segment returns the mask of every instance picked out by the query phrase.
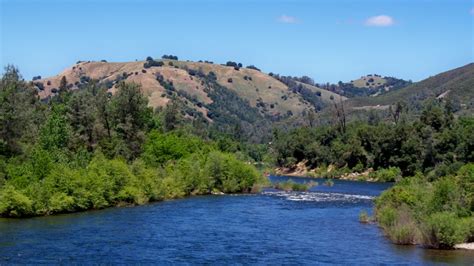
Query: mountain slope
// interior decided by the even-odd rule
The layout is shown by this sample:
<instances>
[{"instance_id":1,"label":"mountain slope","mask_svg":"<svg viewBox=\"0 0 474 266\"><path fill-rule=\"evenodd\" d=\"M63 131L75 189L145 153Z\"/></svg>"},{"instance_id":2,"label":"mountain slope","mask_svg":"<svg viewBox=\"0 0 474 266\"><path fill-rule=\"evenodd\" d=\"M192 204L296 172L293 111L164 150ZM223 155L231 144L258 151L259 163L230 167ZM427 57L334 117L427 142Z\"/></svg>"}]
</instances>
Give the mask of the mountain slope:
<instances>
[{"instance_id":1,"label":"mountain slope","mask_svg":"<svg viewBox=\"0 0 474 266\"><path fill-rule=\"evenodd\" d=\"M141 84L143 92L149 97L149 104L153 107L165 106L172 96L166 84L172 84L173 89L182 97L187 98L187 104L207 116L208 110L207 106L213 102L209 94L209 87L204 80L205 76L213 73L218 84L234 92L242 99L249 102L250 106L257 108L262 115L277 118L293 115L297 116L314 107L297 92L289 90L288 86L276 79L264 73L254 69L234 67L208 63L171 60L159 60L164 65L158 66L145 67L146 61L116 63L100 62L79 62L68 68L58 75L33 81L37 86L41 98L46 99L58 92L62 76L66 78L69 89L77 89L93 80L105 84L113 94L119 81L126 81ZM324 95L333 93L319 89Z\"/></svg>"},{"instance_id":2,"label":"mountain slope","mask_svg":"<svg viewBox=\"0 0 474 266\"><path fill-rule=\"evenodd\" d=\"M374 97L367 97L353 98L346 103L354 109L378 109L386 107L400 101L405 101L411 106L419 106L422 101L431 98L442 98L451 100L454 104L460 108L470 110L474 109L474 63L469 64L446 72L444 72L396 91L392 91L385 94Z\"/></svg>"}]
</instances>

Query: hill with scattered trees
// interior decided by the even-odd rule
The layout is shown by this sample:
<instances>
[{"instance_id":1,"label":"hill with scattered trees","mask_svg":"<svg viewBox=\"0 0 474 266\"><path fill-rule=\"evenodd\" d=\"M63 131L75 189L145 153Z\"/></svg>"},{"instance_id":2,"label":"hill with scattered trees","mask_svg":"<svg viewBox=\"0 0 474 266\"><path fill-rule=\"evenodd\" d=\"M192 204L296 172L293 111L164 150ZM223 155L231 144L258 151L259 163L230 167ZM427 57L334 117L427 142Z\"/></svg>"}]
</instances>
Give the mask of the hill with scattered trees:
<instances>
[{"instance_id":1,"label":"hill with scattered trees","mask_svg":"<svg viewBox=\"0 0 474 266\"><path fill-rule=\"evenodd\" d=\"M391 91L383 95L375 97L361 97L352 99L348 102L348 106L358 109L375 109L383 107L387 108L391 105L395 105L398 102L402 101L414 111L420 111L424 101L430 99L436 99L446 101L450 101L455 112L471 112L474 107L474 62L467 65L435 75L419 82L414 83L408 86L395 91Z\"/></svg>"}]
</instances>

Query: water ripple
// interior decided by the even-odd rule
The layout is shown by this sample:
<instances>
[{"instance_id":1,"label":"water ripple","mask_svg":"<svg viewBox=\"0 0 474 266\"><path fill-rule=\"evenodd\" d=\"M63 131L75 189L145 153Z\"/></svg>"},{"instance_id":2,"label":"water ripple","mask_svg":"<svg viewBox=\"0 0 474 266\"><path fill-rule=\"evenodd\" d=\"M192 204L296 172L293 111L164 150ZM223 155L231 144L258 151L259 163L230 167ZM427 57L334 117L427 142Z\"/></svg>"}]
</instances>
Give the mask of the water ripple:
<instances>
[{"instance_id":1,"label":"water ripple","mask_svg":"<svg viewBox=\"0 0 474 266\"><path fill-rule=\"evenodd\" d=\"M323 202L356 202L361 201L372 200L376 197L372 196L364 195L349 194L337 193L313 192L301 192L289 191L291 192L283 191L267 191L262 193L263 195L280 197L292 201L300 201Z\"/></svg>"}]
</instances>

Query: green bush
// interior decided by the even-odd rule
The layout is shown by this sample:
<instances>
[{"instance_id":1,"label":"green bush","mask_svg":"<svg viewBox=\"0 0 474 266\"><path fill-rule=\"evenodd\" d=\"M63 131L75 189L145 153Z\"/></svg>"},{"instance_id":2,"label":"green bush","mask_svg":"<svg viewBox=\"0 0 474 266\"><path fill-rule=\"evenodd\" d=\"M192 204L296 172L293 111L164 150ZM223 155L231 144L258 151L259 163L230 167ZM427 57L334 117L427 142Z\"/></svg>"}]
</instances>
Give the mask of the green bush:
<instances>
[{"instance_id":1,"label":"green bush","mask_svg":"<svg viewBox=\"0 0 474 266\"><path fill-rule=\"evenodd\" d=\"M152 131L148 136L147 140L144 146L144 152L143 156L146 162L153 166L159 166L170 160L176 160L187 156L196 152L209 150L212 148L197 137L188 135L180 136L175 133L170 133L164 134L157 131Z\"/></svg>"},{"instance_id":2,"label":"green bush","mask_svg":"<svg viewBox=\"0 0 474 266\"><path fill-rule=\"evenodd\" d=\"M366 210L362 210L359 214L359 222L363 223L367 223L371 222L371 218Z\"/></svg>"},{"instance_id":3,"label":"green bush","mask_svg":"<svg viewBox=\"0 0 474 266\"><path fill-rule=\"evenodd\" d=\"M396 167L390 167L386 169L380 169L369 174L369 178L370 178L379 182L393 182L398 181L401 179L402 175L400 168Z\"/></svg>"},{"instance_id":4,"label":"green bush","mask_svg":"<svg viewBox=\"0 0 474 266\"><path fill-rule=\"evenodd\" d=\"M417 240L417 231L418 231L417 227L412 222L408 224L396 225L392 227L390 227L389 232L389 236L392 242L401 245L406 245L415 244Z\"/></svg>"},{"instance_id":5,"label":"green bush","mask_svg":"<svg viewBox=\"0 0 474 266\"><path fill-rule=\"evenodd\" d=\"M318 185L317 182L309 181L311 182L305 183L297 183L290 179L284 182L279 182L275 184L274 185L275 190L276 189L288 191L308 191L310 188Z\"/></svg>"},{"instance_id":6,"label":"green bush","mask_svg":"<svg viewBox=\"0 0 474 266\"><path fill-rule=\"evenodd\" d=\"M441 212L432 214L428 219L425 231L425 244L437 248L452 248L455 244L465 242L469 237L470 232L467 224L461 219L457 217L455 213L447 212Z\"/></svg>"},{"instance_id":7,"label":"green bush","mask_svg":"<svg viewBox=\"0 0 474 266\"><path fill-rule=\"evenodd\" d=\"M15 217L28 216L32 215L32 207L33 203L29 198L20 192L16 190L12 185L6 185L0 192L0 214L7 216Z\"/></svg>"},{"instance_id":8,"label":"green bush","mask_svg":"<svg viewBox=\"0 0 474 266\"><path fill-rule=\"evenodd\" d=\"M380 195L376 200L376 219L392 241L396 243L410 243L414 242L428 247L439 248L452 248L455 244L474 240L474 221L472 213L474 164L467 164L459 169L455 175L439 178L433 181L420 175L404 179Z\"/></svg>"}]
</instances>

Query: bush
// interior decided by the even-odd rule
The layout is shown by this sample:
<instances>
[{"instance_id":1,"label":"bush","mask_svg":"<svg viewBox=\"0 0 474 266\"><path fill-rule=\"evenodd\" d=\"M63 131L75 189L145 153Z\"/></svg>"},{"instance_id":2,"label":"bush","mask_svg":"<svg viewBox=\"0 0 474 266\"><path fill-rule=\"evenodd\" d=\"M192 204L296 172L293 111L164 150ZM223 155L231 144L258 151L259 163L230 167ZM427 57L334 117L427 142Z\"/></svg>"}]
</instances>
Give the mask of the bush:
<instances>
[{"instance_id":1,"label":"bush","mask_svg":"<svg viewBox=\"0 0 474 266\"><path fill-rule=\"evenodd\" d=\"M143 158L149 164L153 166L159 166L171 160L176 160L182 158L202 150L203 152L211 150L212 148L197 137L186 135L181 136L174 133L163 134L156 131L152 131L145 142Z\"/></svg>"},{"instance_id":2,"label":"bush","mask_svg":"<svg viewBox=\"0 0 474 266\"><path fill-rule=\"evenodd\" d=\"M252 70L262 71L260 69L253 65L250 65L246 67L249 69L254 69Z\"/></svg>"},{"instance_id":3,"label":"bush","mask_svg":"<svg viewBox=\"0 0 474 266\"><path fill-rule=\"evenodd\" d=\"M418 230L415 224L411 223L407 224L398 224L394 226L389 229L389 236L392 242L396 244L403 245L408 245L415 244L417 240L417 230Z\"/></svg>"},{"instance_id":4,"label":"bush","mask_svg":"<svg viewBox=\"0 0 474 266\"><path fill-rule=\"evenodd\" d=\"M371 218L366 210L362 210L359 214L359 221L362 223L367 223L371 222Z\"/></svg>"},{"instance_id":5,"label":"bush","mask_svg":"<svg viewBox=\"0 0 474 266\"><path fill-rule=\"evenodd\" d=\"M369 174L369 178L379 182L393 182L398 181L401 179L402 175L400 168L396 167L390 167L387 169L380 169Z\"/></svg>"},{"instance_id":6,"label":"bush","mask_svg":"<svg viewBox=\"0 0 474 266\"><path fill-rule=\"evenodd\" d=\"M163 54L162 59L177 60L178 60L178 57L173 55L164 55Z\"/></svg>"},{"instance_id":7,"label":"bush","mask_svg":"<svg viewBox=\"0 0 474 266\"><path fill-rule=\"evenodd\" d=\"M317 182L313 182L313 181L306 183L297 183L290 179L290 180L283 182L279 182L275 184L274 185L275 190L276 189L288 191L308 191L310 188L318 185Z\"/></svg>"},{"instance_id":8,"label":"bush","mask_svg":"<svg viewBox=\"0 0 474 266\"><path fill-rule=\"evenodd\" d=\"M438 248L448 249L453 248L454 244L465 242L469 237L469 233L470 233L468 225L461 219L457 217L454 213L446 212L439 212L431 215L428 219L427 224L424 235L425 237L425 244L431 247Z\"/></svg>"},{"instance_id":9,"label":"bush","mask_svg":"<svg viewBox=\"0 0 474 266\"><path fill-rule=\"evenodd\" d=\"M144 63L144 68L156 67L160 67L164 65L164 63L162 61L148 60Z\"/></svg>"},{"instance_id":10,"label":"bush","mask_svg":"<svg viewBox=\"0 0 474 266\"><path fill-rule=\"evenodd\" d=\"M32 215L32 203L31 199L15 189L12 185L5 185L0 192L0 215L8 217L17 217L28 216Z\"/></svg>"},{"instance_id":11,"label":"bush","mask_svg":"<svg viewBox=\"0 0 474 266\"><path fill-rule=\"evenodd\" d=\"M467 164L459 169L454 176L443 177L430 183L429 179L419 174L401 181L388 190L382 193L376 200L376 219L393 242L404 244L417 243L428 247L448 249L461 242L474 240L474 224L472 202L474 173L472 164Z\"/></svg>"}]
</instances>

